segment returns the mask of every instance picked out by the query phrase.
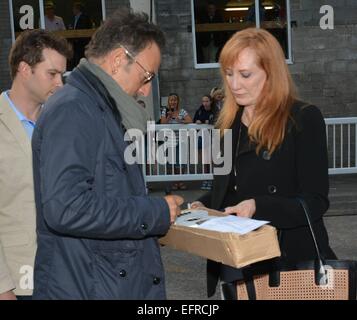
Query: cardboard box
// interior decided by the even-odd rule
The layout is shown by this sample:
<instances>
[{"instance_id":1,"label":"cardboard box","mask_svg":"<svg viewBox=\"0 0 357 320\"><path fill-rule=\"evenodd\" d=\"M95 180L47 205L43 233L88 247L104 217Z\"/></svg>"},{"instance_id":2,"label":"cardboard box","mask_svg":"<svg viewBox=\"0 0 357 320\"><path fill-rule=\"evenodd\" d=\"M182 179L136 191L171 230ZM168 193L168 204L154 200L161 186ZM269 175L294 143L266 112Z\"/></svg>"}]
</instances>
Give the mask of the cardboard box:
<instances>
[{"instance_id":1,"label":"cardboard box","mask_svg":"<svg viewBox=\"0 0 357 320\"><path fill-rule=\"evenodd\" d=\"M175 249L180 250L228 265L238 268L246 266L250 264L280 256L280 250L276 230L273 226L266 225L245 235L240 235L236 233L225 233L197 228L182 226L172 225L168 233L160 241L161 245L166 245ZM210 215L223 216L221 212L205 208L200 208L208 211Z\"/></svg>"}]
</instances>

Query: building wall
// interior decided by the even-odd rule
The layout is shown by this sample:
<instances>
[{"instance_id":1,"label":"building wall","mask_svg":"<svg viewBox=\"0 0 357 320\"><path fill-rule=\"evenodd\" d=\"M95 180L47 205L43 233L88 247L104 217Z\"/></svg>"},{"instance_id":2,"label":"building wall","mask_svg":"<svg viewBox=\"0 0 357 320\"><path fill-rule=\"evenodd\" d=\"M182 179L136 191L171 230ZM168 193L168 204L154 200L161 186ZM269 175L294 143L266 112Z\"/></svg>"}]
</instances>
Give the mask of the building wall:
<instances>
[{"instance_id":1,"label":"building wall","mask_svg":"<svg viewBox=\"0 0 357 320\"><path fill-rule=\"evenodd\" d=\"M326 117L357 116L357 0L329 0L328 2L319 0L291 0L291 19L297 23L292 32L292 50L294 63L289 66L297 86L300 97L319 106ZM174 0L157 0L157 21L167 35L167 47L164 53L160 73L160 84L161 96L167 96L169 92L175 91L181 96L182 106L188 109L192 115L199 105L201 96L209 91L212 87L220 85L221 81L218 69L194 69L192 42L192 33L188 31L191 21L191 0L178 1ZM333 5L335 16L335 30L323 30L318 26L321 16L320 7L325 4Z\"/></svg>"},{"instance_id":2,"label":"building wall","mask_svg":"<svg viewBox=\"0 0 357 320\"><path fill-rule=\"evenodd\" d=\"M0 92L10 87L11 80L10 82L10 76L8 64L8 56L12 41L11 36L11 29L9 12L8 1L3 1L2 6L0 12Z\"/></svg>"},{"instance_id":3,"label":"building wall","mask_svg":"<svg viewBox=\"0 0 357 320\"><path fill-rule=\"evenodd\" d=\"M318 27L321 16L318 9L327 2L320 0L291 0L291 11L292 19L298 25L292 29L293 58L294 63L289 66L298 89L301 98L319 106L326 117L339 116L357 116L357 0L329 0L328 4L334 6L335 16L335 30L323 30ZM181 96L182 106L192 114L200 104L200 99L202 95L209 92L211 88L221 84L219 69L195 69L193 58L191 23L191 0L154 0L156 6L157 22L164 31L167 38L167 45L163 55L162 63L159 75L161 96L165 97L171 92L176 92ZM4 1L0 16L0 39L1 43L0 60L0 91L8 88L10 84L9 72L7 64L7 58L11 44L11 33L9 16L8 1ZM129 6L130 0L106 0L106 11L108 16L120 5Z\"/></svg>"}]
</instances>

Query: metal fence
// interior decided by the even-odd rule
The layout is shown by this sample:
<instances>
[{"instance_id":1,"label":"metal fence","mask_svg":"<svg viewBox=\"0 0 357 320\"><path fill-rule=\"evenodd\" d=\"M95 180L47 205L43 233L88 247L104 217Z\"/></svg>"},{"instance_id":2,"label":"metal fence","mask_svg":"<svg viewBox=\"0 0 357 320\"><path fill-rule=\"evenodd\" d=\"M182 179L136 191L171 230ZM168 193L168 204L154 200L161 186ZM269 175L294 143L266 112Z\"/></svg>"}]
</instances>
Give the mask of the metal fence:
<instances>
[{"instance_id":1,"label":"metal fence","mask_svg":"<svg viewBox=\"0 0 357 320\"><path fill-rule=\"evenodd\" d=\"M329 174L344 174L357 173L357 117L353 117L349 118L325 118L328 151L329 159Z\"/></svg>"},{"instance_id":2,"label":"metal fence","mask_svg":"<svg viewBox=\"0 0 357 320\"><path fill-rule=\"evenodd\" d=\"M152 160L143 166L143 171L146 182L178 181L213 180L213 173L211 140L211 136L212 125L193 124L167 124L165 125L155 125L155 131L148 134L147 142L151 142L151 148L147 148L147 152L153 155ZM328 151L329 167L329 174L346 174L357 173L357 117L349 118L325 118ZM164 140L170 145L170 141L180 136L181 143L175 148L169 148L166 152L166 156L171 157L171 163L163 164L156 160L157 153ZM192 156L192 150L199 150ZM180 163L175 165L173 162ZM180 161L183 159L187 161Z\"/></svg>"}]
</instances>

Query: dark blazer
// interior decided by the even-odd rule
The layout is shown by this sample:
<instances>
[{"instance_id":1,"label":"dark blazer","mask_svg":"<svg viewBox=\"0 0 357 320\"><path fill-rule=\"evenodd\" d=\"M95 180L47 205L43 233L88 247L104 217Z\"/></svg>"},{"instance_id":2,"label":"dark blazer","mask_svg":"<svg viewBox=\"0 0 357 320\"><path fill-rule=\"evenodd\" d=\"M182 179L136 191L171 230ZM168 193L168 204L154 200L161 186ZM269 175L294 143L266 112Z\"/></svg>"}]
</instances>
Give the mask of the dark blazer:
<instances>
[{"instance_id":1,"label":"dark blazer","mask_svg":"<svg viewBox=\"0 0 357 320\"><path fill-rule=\"evenodd\" d=\"M34 291L34 299L166 299L164 274L157 237L166 233L170 225L169 207L163 198L147 196L142 172L138 165L128 165L124 159L124 151L127 146L122 128L118 123L122 119L112 111L116 107L110 97L98 89L103 86L98 78L85 74L77 68L70 75L65 86L51 97L46 104L35 129L32 141L37 222L38 248L35 262Z\"/></svg>"},{"instance_id":2,"label":"dark blazer","mask_svg":"<svg viewBox=\"0 0 357 320\"><path fill-rule=\"evenodd\" d=\"M76 25L75 22L75 17L73 17L73 28L77 30L78 29L90 29L92 28L92 24L91 20L88 15L82 13L79 17Z\"/></svg>"},{"instance_id":3,"label":"dark blazer","mask_svg":"<svg viewBox=\"0 0 357 320\"><path fill-rule=\"evenodd\" d=\"M234 202L227 205L234 205L246 199L255 199L256 205L256 212L253 218L270 221L272 225L282 232L282 237L280 242L282 254L289 264L315 258L315 252L303 210L296 197L301 196L307 203L311 212L314 229L322 255L326 258L336 258L329 245L327 233L322 219L329 206L328 194L329 188L327 151L325 129L325 124L319 109L314 106L297 101L291 108L291 118L288 122L286 136L281 146L269 157L265 150L261 150L257 156L254 145L241 151L239 155L237 165L237 190L231 198ZM230 175L215 176L211 193L207 194L200 199L206 206L216 209L222 209L223 203L229 191ZM218 275L226 281L233 281L240 277L242 273L231 267L221 267L211 261L208 265L209 294L213 294ZM233 155L235 154L240 124L241 112L238 112L232 128L233 132Z\"/></svg>"}]
</instances>

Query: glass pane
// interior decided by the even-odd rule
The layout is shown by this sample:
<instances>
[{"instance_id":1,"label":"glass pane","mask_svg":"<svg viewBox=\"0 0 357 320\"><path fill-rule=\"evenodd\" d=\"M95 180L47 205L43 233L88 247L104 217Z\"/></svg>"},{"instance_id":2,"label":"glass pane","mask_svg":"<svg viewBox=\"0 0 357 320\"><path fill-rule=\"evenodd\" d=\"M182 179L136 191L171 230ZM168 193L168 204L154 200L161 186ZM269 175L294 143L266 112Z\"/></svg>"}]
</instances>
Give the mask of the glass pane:
<instances>
[{"instance_id":1,"label":"glass pane","mask_svg":"<svg viewBox=\"0 0 357 320\"><path fill-rule=\"evenodd\" d=\"M288 35L287 8L286 4L287 0L276 0L272 1L263 1L263 8L260 13L261 27L267 30L273 34L277 38L283 49L287 59L289 58L288 47Z\"/></svg>"},{"instance_id":2,"label":"glass pane","mask_svg":"<svg viewBox=\"0 0 357 320\"><path fill-rule=\"evenodd\" d=\"M277 38L285 53L286 58L289 59L287 9L288 11L287 0L217 0L213 1L209 0L193 0L194 8L194 15L196 54L196 64L201 64L214 63L218 62L219 54L224 44L235 32L250 27L254 27L257 25L256 16L256 10L259 15L260 27L267 29ZM256 3L259 3L259 9L256 9Z\"/></svg>"},{"instance_id":3,"label":"glass pane","mask_svg":"<svg viewBox=\"0 0 357 320\"><path fill-rule=\"evenodd\" d=\"M223 46L230 36L237 31L248 27L255 26L255 17L254 0L229 0L231 1L223 0L210 1L200 0L194 0L195 35L196 43L197 64L208 63L214 63L218 62L219 54Z\"/></svg>"},{"instance_id":4,"label":"glass pane","mask_svg":"<svg viewBox=\"0 0 357 320\"><path fill-rule=\"evenodd\" d=\"M39 28L40 23L40 19L39 0L13 0L12 4L13 12L13 20L14 30L17 36L19 32L29 29L35 29Z\"/></svg>"},{"instance_id":5,"label":"glass pane","mask_svg":"<svg viewBox=\"0 0 357 320\"><path fill-rule=\"evenodd\" d=\"M72 44L74 53L73 59L69 63L68 70L72 70L79 62L84 55L85 47L88 43L96 27L100 25L103 19L102 8L102 0L50 0L52 1L44 0L45 28L48 30L56 32L68 39L68 41Z\"/></svg>"}]
</instances>

